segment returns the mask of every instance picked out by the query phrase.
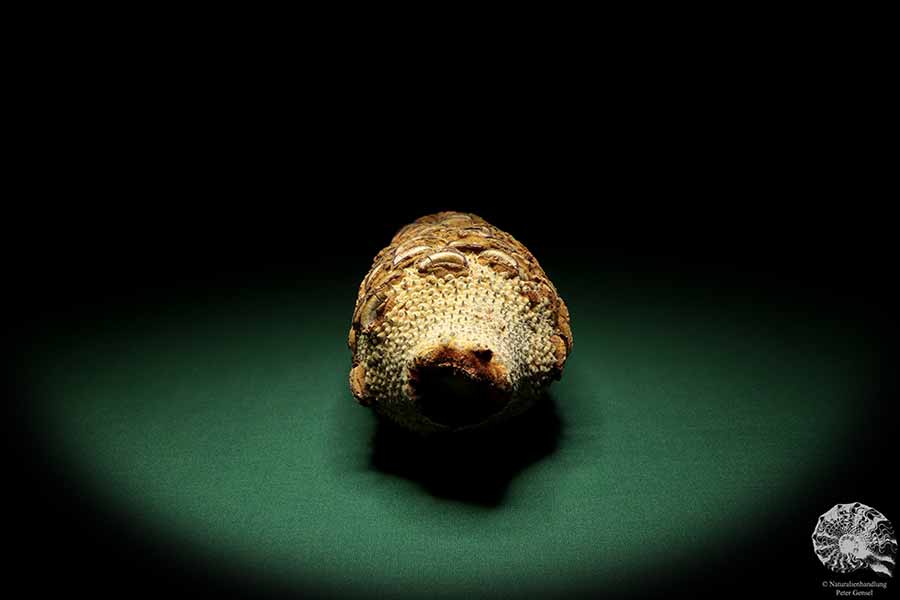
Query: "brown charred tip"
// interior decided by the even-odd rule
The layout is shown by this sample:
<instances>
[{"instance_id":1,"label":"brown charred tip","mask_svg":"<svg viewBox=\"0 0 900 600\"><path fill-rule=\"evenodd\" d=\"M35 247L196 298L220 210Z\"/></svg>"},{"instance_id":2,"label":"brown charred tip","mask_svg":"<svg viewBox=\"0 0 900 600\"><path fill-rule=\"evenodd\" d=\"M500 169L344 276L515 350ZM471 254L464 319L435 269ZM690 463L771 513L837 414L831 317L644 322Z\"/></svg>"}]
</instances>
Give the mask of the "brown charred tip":
<instances>
[{"instance_id":1,"label":"brown charred tip","mask_svg":"<svg viewBox=\"0 0 900 600\"><path fill-rule=\"evenodd\" d=\"M503 411L510 399L511 392L507 370L501 364L492 360L494 353L490 348L457 348L444 345L423 354L417 358L409 372L409 391L420 413L435 423L453 428L476 425Z\"/></svg>"},{"instance_id":2,"label":"brown charred tip","mask_svg":"<svg viewBox=\"0 0 900 600\"><path fill-rule=\"evenodd\" d=\"M415 359L411 373L411 384L415 374L424 370L440 368L456 372L460 375L496 388L504 390L509 388L508 374L504 366L492 360L494 354L491 349L482 347L470 348L462 348L446 345L442 345L420 355Z\"/></svg>"}]
</instances>

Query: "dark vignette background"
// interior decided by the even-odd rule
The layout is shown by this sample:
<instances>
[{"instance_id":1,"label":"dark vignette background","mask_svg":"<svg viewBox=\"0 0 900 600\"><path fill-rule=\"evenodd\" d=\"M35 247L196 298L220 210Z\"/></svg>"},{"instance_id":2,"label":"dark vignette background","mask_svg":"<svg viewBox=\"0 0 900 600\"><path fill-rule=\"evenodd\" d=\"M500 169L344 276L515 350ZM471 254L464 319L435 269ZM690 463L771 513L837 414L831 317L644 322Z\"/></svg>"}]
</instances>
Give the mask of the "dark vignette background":
<instances>
[{"instance_id":1,"label":"dark vignette background","mask_svg":"<svg viewBox=\"0 0 900 600\"><path fill-rule=\"evenodd\" d=\"M687 74L658 56L652 71L603 72L588 81L572 72L557 72L539 93L527 84L515 92L485 75L463 88L428 79L401 96L389 92L403 80L371 82L348 91L328 70L287 83L273 71L182 67L163 74L151 73L152 60L141 61L142 77L119 75L111 86L105 70L73 76L68 64L57 65L66 100L38 98L45 120L21 152L35 158L26 195L7 215L5 246L13 283L9 325L19 343L11 358L10 471L14 562L10 568L36 590L86 591L95 596L166 596L183 592L292 594L201 567L188 553L127 525L125 517L99 503L38 444L30 415L28 344L59 331L86 331L111 315L134 315L254 289L296 286L369 261L399 226L422 214L445 209L473 211L519 237L541 261L566 262L589 278L602 273L676 290L712 304L724 294L772 298L799 319L812 314L844 315L869 333L878 350L880 379L861 406L855 453L809 488L805 505L788 507L757 536L733 541L733 552L709 557L703 570L652 573L645 592L698 594L741 591L810 590L810 583L833 577L811 559L808 519L845 497L866 501L894 519L900 518L890 471L896 431L895 233L886 179L889 161L876 143L882 125L876 103L850 104L814 73L800 77L792 70L752 73L748 62L726 74L721 65ZM858 93L877 100L878 94L859 81Z\"/></svg>"}]
</instances>

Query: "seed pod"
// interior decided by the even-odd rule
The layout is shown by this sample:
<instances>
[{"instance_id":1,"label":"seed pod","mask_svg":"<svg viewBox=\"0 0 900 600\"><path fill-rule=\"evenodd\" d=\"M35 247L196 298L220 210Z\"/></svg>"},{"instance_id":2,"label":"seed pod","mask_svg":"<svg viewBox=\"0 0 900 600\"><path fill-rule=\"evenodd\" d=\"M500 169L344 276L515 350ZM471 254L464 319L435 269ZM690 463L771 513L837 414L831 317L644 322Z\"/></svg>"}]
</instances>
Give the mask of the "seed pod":
<instances>
[{"instance_id":1,"label":"seed pod","mask_svg":"<svg viewBox=\"0 0 900 600\"><path fill-rule=\"evenodd\" d=\"M443 212L423 217L399 230L388 247L379 252L359 291L348 341L353 357L349 384L356 400L411 430L425 433L475 427L517 415L532 405L552 380L559 379L572 348L572 336L568 309L535 259L521 243L474 214Z\"/></svg>"}]
</instances>

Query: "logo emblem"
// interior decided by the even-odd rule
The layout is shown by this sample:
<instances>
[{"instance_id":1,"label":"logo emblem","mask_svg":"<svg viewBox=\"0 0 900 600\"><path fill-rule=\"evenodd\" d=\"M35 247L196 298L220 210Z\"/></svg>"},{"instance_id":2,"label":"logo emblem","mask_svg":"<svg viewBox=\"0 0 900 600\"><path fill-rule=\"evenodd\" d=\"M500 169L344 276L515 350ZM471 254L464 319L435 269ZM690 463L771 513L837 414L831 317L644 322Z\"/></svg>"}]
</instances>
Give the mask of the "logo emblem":
<instances>
[{"instance_id":1,"label":"logo emblem","mask_svg":"<svg viewBox=\"0 0 900 600\"><path fill-rule=\"evenodd\" d=\"M819 517L812 536L813 548L820 561L830 570L840 573L849 573L866 567L877 573L892 576L898 544L892 525L885 516L875 509L857 502L852 504L838 504Z\"/></svg>"}]
</instances>

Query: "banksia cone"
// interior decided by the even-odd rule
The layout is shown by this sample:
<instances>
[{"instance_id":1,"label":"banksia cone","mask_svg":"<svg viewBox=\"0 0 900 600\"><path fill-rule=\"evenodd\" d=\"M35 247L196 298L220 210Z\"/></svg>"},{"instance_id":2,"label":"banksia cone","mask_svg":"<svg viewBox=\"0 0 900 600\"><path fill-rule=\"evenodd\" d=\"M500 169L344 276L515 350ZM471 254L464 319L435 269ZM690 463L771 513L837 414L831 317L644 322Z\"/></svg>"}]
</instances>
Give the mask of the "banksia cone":
<instances>
[{"instance_id":1,"label":"banksia cone","mask_svg":"<svg viewBox=\"0 0 900 600\"><path fill-rule=\"evenodd\" d=\"M573 343L568 310L534 256L514 238L475 215L455 212L443 212L422 217L401 229L378 255L360 287L348 341L353 357L349 383L355 399L410 430L428 432L466 428L498 421L520 413L532 405L553 379L559 379Z\"/></svg>"}]
</instances>

